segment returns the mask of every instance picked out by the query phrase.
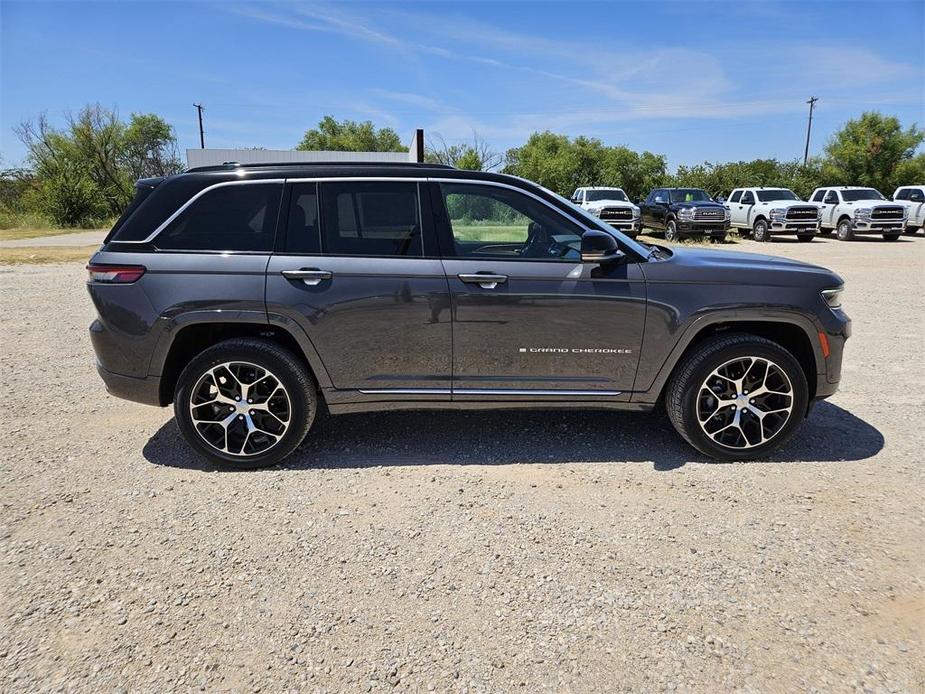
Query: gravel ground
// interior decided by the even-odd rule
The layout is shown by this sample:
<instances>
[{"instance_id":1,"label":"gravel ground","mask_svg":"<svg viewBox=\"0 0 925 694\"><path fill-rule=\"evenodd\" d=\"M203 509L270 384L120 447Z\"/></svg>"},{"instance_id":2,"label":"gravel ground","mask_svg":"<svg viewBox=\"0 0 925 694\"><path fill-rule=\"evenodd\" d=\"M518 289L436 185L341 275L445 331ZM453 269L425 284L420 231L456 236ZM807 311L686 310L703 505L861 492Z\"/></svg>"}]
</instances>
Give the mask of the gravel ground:
<instances>
[{"instance_id":1,"label":"gravel ground","mask_svg":"<svg viewBox=\"0 0 925 694\"><path fill-rule=\"evenodd\" d=\"M362 691L620 691L922 691L925 687L923 657L925 504L923 500L923 279L925 239L895 242L739 243L737 249L778 253L828 265L847 279L846 309L855 321L839 394L816 409L792 444L767 463L709 464L679 441L664 416L603 413L392 413L328 419L286 468L248 473L220 473L194 459L181 442L170 412L108 398L95 373L86 327L93 316L80 264L0 268L4 434L0 443L0 689L150 690L187 689Z\"/></svg>"}]
</instances>

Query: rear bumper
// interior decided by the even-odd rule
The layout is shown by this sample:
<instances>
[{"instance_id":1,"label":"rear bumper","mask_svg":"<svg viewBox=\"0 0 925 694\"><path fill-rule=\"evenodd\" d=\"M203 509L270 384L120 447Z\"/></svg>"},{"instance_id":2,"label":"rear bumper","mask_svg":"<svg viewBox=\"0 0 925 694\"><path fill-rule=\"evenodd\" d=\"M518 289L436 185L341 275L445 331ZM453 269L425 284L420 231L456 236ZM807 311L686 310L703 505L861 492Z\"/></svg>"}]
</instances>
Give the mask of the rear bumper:
<instances>
[{"instance_id":1,"label":"rear bumper","mask_svg":"<svg viewBox=\"0 0 925 694\"><path fill-rule=\"evenodd\" d=\"M163 406L160 400L160 378L151 376L140 378L122 375L106 370L101 364L97 363L97 370L105 385L107 391L112 395L123 399L148 405Z\"/></svg>"}]
</instances>

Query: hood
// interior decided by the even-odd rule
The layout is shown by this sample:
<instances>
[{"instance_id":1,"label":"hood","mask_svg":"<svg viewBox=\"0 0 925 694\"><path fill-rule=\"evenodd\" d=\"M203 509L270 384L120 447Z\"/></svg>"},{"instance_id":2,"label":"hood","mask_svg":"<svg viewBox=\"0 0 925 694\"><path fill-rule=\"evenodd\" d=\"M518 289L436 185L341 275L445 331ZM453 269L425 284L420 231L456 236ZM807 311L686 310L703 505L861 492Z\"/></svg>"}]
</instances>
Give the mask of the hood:
<instances>
[{"instance_id":1,"label":"hood","mask_svg":"<svg viewBox=\"0 0 925 694\"><path fill-rule=\"evenodd\" d=\"M673 255L664 263L672 265L671 274L685 281L747 284L771 286L807 286L814 289L829 288L843 284L843 280L835 273L823 267L783 257L733 251L721 251L709 249L694 249L672 246Z\"/></svg>"}]
</instances>

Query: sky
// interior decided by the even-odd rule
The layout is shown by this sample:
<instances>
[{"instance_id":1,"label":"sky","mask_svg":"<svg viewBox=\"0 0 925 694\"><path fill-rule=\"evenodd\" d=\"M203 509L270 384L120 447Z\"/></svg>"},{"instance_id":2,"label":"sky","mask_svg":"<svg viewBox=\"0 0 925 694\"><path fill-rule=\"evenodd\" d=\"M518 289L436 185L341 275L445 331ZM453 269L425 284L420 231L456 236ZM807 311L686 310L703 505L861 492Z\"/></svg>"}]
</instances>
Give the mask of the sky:
<instances>
[{"instance_id":1,"label":"sky","mask_svg":"<svg viewBox=\"0 0 925 694\"><path fill-rule=\"evenodd\" d=\"M88 102L113 107L125 120L133 113L154 112L174 126L181 150L199 145L195 103L203 104L206 146L290 149L326 114L394 128L407 143L416 127L451 144L471 141L474 132L499 152L521 144L536 130L601 138L602 142L666 155L670 165L771 157L787 160L803 157L809 96L817 96L810 153L820 153L831 133L866 110L878 110L925 127L925 2L826 1L806 2L443 2L327 3L277 2L0 2L0 153L3 168L20 163L26 154L12 127L43 112L57 125Z\"/></svg>"}]
</instances>

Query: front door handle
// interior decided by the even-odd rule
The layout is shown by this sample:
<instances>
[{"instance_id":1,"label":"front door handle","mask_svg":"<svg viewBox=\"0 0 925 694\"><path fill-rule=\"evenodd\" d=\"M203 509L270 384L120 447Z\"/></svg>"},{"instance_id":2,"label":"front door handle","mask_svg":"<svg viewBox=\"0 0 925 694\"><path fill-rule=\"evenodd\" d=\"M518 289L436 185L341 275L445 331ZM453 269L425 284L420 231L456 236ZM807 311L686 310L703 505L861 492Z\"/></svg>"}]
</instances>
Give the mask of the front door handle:
<instances>
[{"instance_id":1,"label":"front door handle","mask_svg":"<svg viewBox=\"0 0 925 694\"><path fill-rule=\"evenodd\" d=\"M282 275L290 280L297 280L301 279L303 283L309 286L317 286L321 281L331 279L334 274L330 271L320 270L316 268L303 268L298 270L283 270Z\"/></svg>"},{"instance_id":2,"label":"front door handle","mask_svg":"<svg viewBox=\"0 0 925 694\"><path fill-rule=\"evenodd\" d=\"M475 283L484 289L494 289L500 284L507 282L509 276L484 272L470 274L458 274L458 278L463 282L468 283Z\"/></svg>"}]
</instances>

